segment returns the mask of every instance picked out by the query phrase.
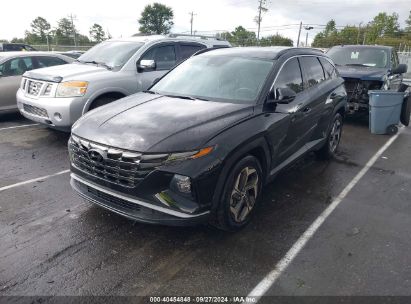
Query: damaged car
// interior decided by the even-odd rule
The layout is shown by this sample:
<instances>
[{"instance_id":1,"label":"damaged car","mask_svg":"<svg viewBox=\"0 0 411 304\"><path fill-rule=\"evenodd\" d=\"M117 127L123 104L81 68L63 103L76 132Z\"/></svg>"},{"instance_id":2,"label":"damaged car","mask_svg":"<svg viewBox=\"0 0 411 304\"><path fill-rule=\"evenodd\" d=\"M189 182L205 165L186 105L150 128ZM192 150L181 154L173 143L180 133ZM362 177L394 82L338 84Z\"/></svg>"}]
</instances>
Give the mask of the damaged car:
<instances>
[{"instance_id":1,"label":"damaged car","mask_svg":"<svg viewBox=\"0 0 411 304\"><path fill-rule=\"evenodd\" d=\"M279 172L307 153L312 151L327 159L336 153L341 137L346 105L346 94L342 78L337 75L332 60L317 50L275 47L270 48L240 48L212 50L195 55L172 70L147 91L135 94L89 112L74 124L69 142L69 151L71 162L71 186L84 198L106 209L140 222L180 225L208 222L224 230L235 230L247 225L260 201L263 186Z\"/></svg>"},{"instance_id":2,"label":"damaged car","mask_svg":"<svg viewBox=\"0 0 411 304\"><path fill-rule=\"evenodd\" d=\"M393 47L383 46L355 45L344 45L333 47L326 53L335 63L340 76L344 78L348 97L349 113L360 112L368 113L369 101L368 90L381 90L404 91L407 86L403 85L403 74L407 72L407 65L399 63L398 55Z\"/></svg>"}]
</instances>

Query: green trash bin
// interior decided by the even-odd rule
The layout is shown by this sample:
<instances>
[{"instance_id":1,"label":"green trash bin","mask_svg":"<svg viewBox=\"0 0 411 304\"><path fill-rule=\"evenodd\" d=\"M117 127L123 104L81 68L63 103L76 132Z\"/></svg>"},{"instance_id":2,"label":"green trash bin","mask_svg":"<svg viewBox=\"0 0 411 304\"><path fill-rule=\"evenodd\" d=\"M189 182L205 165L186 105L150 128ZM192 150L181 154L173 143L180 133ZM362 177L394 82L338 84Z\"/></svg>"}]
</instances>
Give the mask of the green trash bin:
<instances>
[{"instance_id":1,"label":"green trash bin","mask_svg":"<svg viewBox=\"0 0 411 304\"><path fill-rule=\"evenodd\" d=\"M397 125L399 124L400 120L401 111L405 93L401 92L382 90L368 90L369 100L369 128L372 134L393 134L397 133L398 129Z\"/></svg>"}]
</instances>

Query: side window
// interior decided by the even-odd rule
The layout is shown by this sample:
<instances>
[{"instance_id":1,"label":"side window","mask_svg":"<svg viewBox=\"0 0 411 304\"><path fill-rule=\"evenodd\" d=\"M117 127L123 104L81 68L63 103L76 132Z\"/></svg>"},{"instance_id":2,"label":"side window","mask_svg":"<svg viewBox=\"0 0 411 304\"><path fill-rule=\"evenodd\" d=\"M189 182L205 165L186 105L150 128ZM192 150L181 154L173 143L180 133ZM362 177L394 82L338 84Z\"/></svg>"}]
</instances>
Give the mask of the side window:
<instances>
[{"instance_id":1,"label":"side window","mask_svg":"<svg viewBox=\"0 0 411 304\"><path fill-rule=\"evenodd\" d=\"M301 65L304 75L304 82L307 88L313 87L314 86L324 81L325 79L324 72L322 67L317 57L311 56L304 56L300 58L300 61Z\"/></svg>"},{"instance_id":2,"label":"side window","mask_svg":"<svg viewBox=\"0 0 411 304\"><path fill-rule=\"evenodd\" d=\"M328 79L332 79L337 78L337 75L335 67L326 59L321 57L319 59L321 63L325 73L325 78Z\"/></svg>"},{"instance_id":3,"label":"side window","mask_svg":"<svg viewBox=\"0 0 411 304\"><path fill-rule=\"evenodd\" d=\"M204 49L205 47L205 46L198 44L180 44L180 47L181 57L183 60L191 56L198 51Z\"/></svg>"},{"instance_id":4,"label":"side window","mask_svg":"<svg viewBox=\"0 0 411 304\"><path fill-rule=\"evenodd\" d=\"M168 70L175 66L176 62L176 56L175 49L174 45L167 45L163 46L155 47L154 48L150 50L142 56L141 60L154 60L156 63L156 69L159 70Z\"/></svg>"},{"instance_id":5,"label":"side window","mask_svg":"<svg viewBox=\"0 0 411 304\"><path fill-rule=\"evenodd\" d=\"M23 74L27 71L33 69L33 67L32 58L28 57L24 58L17 58L7 61L9 62L4 63L3 70L3 75L6 76L18 76Z\"/></svg>"},{"instance_id":6,"label":"side window","mask_svg":"<svg viewBox=\"0 0 411 304\"><path fill-rule=\"evenodd\" d=\"M300 66L297 58L293 58L286 63L281 70L275 82L275 88L283 88L287 87L293 90L297 93L301 92L303 89L303 84Z\"/></svg>"},{"instance_id":7,"label":"side window","mask_svg":"<svg viewBox=\"0 0 411 304\"><path fill-rule=\"evenodd\" d=\"M38 67L41 68L53 66L65 64L67 63L63 60L57 57L41 56L37 57L36 58L38 63Z\"/></svg>"}]
</instances>

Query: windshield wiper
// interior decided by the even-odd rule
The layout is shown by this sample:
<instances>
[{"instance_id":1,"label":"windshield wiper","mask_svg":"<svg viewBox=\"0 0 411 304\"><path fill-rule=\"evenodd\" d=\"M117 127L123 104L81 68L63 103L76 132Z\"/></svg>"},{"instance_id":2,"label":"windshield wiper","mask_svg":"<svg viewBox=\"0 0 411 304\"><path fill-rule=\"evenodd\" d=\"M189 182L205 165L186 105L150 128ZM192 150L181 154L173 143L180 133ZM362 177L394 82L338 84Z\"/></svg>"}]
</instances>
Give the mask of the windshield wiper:
<instances>
[{"instance_id":1,"label":"windshield wiper","mask_svg":"<svg viewBox=\"0 0 411 304\"><path fill-rule=\"evenodd\" d=\"M159 94L155 92L150 90L144 90L141 92L145 93L154 94Z\"/></svg>"},{"instance_id":2,"label":"windshield wiper","mask_svg":"<svg viewBox=\"0 0 411 304\"><path fill-rule=\"evenodd\" d=\"M109 70L111 70L114 68L110 66L103 62L99 62L92 60L94 61L83 61L77 60L78 62L88 64L92 64L99 65L103 66Z\"/></svg>"},{"instance_id":3,"label":"windshield wiper","mask_svg":"<svg viewBox=\"0 0 411 304\"><path fill-rule=\"evenodd\" d=\"M359 66L370 67L368 65L356 63L351 63L353 64L345 64L345 66Z\"/></svg>"}]
</instances>

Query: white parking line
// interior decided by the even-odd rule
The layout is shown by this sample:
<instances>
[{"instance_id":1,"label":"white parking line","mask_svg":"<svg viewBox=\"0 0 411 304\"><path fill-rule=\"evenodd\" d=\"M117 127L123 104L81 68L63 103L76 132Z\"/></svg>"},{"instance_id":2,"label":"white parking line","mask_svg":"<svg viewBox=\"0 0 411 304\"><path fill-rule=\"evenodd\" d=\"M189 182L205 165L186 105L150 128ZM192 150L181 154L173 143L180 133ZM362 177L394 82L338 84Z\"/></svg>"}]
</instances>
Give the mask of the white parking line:
<instances>
[{"instance_id":1,"label":"white parking line","mask_svg":"<svg viewBox=\"0 0 411 304\"><path fill-rule=\"evenodd\" d=\"M0 131L5 130L19 128L33 126L40 125L38 124L26 124L28 125L24 125L14 126L10 127L0 128Z\"/></svg>"},{"instance_id":2,"label":"white parking line","mask_svg":"<svg viewBox=\"0 0 411 304\"><path fill-rule=\"evenodd\" d=\"M342 191L336 198L320 215L308 228L293 245L281 260L277 263L272 271L249 293L248 297L254 297L256 301L255 303L267 292L294 259L313 236L319 228L328 217L338 206L359 181L375 163L386 150L398 137L400 133L402 133L405 128L401 128L397 134L389 139L373 156L362 169Z\"/></svg>"},{"instance_id":3,"label":"white parking line","mask_svg":"<svg viewBox=\"0 0 411 304\"><path fill-rule=\"evenodd\" d=\"M70 170L65 170L49 175L43 176L38 178L32 179L14 184L6 186L0 188L0 192L13 188L31 183L39 181L43 181L43 180L70 172Z\"/></svg>"}]
</instances>

